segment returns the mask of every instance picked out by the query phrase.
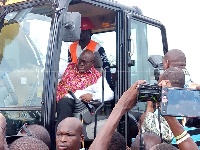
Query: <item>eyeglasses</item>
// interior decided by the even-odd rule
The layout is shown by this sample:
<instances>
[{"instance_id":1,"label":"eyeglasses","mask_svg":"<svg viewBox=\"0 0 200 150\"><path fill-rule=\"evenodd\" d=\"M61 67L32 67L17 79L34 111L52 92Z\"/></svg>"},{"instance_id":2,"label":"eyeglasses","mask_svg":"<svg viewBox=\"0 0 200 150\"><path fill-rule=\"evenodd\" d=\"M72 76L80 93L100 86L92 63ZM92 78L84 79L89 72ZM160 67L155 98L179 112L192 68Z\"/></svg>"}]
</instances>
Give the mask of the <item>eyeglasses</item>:
<instances>
[{"instance_id":1,"label":"eyeglasses","mask_svg":"<svg viewBox=\"0 0 200 150\"><path fill-rule=\"evenodd\" d=\"M83 65L84 65L94 62L94 60L90 61L87 61L79 58L78 61L79 64L83 63Z\"/></svg>"}]
</instances>

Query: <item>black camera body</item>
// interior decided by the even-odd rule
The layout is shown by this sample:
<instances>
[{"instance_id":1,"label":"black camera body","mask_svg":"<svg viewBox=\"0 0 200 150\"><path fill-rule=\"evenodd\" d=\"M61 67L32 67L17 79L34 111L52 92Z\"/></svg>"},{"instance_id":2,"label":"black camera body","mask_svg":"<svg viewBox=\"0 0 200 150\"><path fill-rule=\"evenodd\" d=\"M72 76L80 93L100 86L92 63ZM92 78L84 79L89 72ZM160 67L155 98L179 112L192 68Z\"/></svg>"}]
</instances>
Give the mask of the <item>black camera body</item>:
<instances>
[{"instance_id":1,"label":"black camera body","mask_svg":"<svg viewBox=\"0 0 200 150\"><path fill-rule=\"evenodd\" d=\"M159 102L161 101L162 87L157 85L157 84L152 85L148 84L141 84L138 89L138 93L137 100L139 102L146 102L148 101Z\"/></svg>"},{"instance_id":2,"label":"black camera body","mask_svg":"<svg viewBox=\"0 0 200 150\"><path fill-rule=\"evenodd\" d=\"M159 79L160 74L164 71L163 69L163 65L162 61L163 57L160 55L151 55L148 59L148 60L153 67L154 68L154 72L155 80L158 81Z\"/></svg>"}]
</instances>

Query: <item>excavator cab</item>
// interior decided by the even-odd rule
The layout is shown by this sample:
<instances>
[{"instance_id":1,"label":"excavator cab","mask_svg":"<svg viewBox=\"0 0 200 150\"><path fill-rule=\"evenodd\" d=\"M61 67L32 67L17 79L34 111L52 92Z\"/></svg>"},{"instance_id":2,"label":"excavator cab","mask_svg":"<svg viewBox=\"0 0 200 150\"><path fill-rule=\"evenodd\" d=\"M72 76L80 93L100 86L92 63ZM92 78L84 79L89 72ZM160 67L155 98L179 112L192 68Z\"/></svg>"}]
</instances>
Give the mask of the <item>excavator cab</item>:
<instances>
[{"instance_id":1,"label":"excavator cab","mask_svg":"<svg viewBox=\"0 0 200 150\"><path fill-rule=\"evenodd\" d=\"M51 0L6 0L1 3L0 14L0 75L0 111L7 119L7 135L15 135L23 124L27 122L31 124L35 123L43 125L50 132L52 143L52 149L54 149L56 115L56 87L60 77L68 64L68 50L71 43L79 39L81 17L87 17L93 22L94 26L92 30L92 39L101 44L104 48L111 66L111 70L115 85L115 96L112 108L121 96L133 83L139 79L147 80L151 84L156 82L154 74L154 69L148 60L151 55L163 55L168 51L165 27L158 21L144 16L139 8L135 6L131 7L120 4L112 1L102 0L61 0L57 1ZM145 109L145 103L138 103L136 107L132 108L121 120L117 129L125 138L129 146L134 133L137 129L136 123L139 116ZM96 132L93 125L88 133ZM98 118L96 127L102 123ZM104 119L109 116L110 110ZM105 105L101 108L106 109Z\"/></svg>"}]
</instances>

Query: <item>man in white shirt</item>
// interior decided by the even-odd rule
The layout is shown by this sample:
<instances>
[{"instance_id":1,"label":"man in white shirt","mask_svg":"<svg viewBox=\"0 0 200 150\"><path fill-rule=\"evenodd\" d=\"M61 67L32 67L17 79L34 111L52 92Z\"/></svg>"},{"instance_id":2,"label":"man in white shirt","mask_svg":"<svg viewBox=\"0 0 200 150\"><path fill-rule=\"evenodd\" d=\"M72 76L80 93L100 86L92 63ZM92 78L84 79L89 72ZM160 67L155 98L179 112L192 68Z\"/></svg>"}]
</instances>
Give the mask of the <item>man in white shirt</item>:
<instances>
[{"instance_id":1,"label":"man in white shirt","mask_svg":"<svg viewBox=\"0 0 200 150\"><path fill-rule=\"evenodd\" d=\"M73 116L74 108L75 101L68 92L69 90L73 92L77 99L78 99L86 103L88 103L93 100L103 101L102 100L102 78L101 73L97 71L94 67L94 56L93 52L89 50L85 50L80 56L78 60L78 64L74 63L70 63L64 73L61 80L58 84L57 89L57 113L58 117L57 120L57 124L65 118ZM104 91L106 91L106 94L104 94L104 101L108 101L113 99L114 98L114 94L107 82L105 78L104 80Z\"/></svg>"}]
</instances>

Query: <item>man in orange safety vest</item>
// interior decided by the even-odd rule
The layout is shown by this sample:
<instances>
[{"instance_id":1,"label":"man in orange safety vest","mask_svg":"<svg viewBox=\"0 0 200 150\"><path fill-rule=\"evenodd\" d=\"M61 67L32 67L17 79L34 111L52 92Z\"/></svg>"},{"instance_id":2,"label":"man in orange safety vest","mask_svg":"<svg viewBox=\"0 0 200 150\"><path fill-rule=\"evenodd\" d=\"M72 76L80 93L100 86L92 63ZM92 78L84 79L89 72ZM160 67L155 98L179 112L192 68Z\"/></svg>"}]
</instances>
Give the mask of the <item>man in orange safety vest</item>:
<instances>
[{"instance_id":1,"label":"man in orange safety vest","mask_svg":"<svg viewBox=\"0 0 200 150\"><path fill-rule=\"evenodd\" d=\"M110 68L110 64L105 52L104 48L98 43L92 40L91 39L92 33L92 29L94 29L94 26L90 19L86 17L82 17L81 20L81 31L80 40L75 42L70 45L68 53L68 62L72 62L77 63L78 58L83 51L87 49L88 50L90 50L94 52L99 52L100 55L103 63L103 69L107 70L106 71L106 77L107 81L110 86L111 89L114 90L114 85L112 81L111 73Z\"/></svg>"}]
</instances>

